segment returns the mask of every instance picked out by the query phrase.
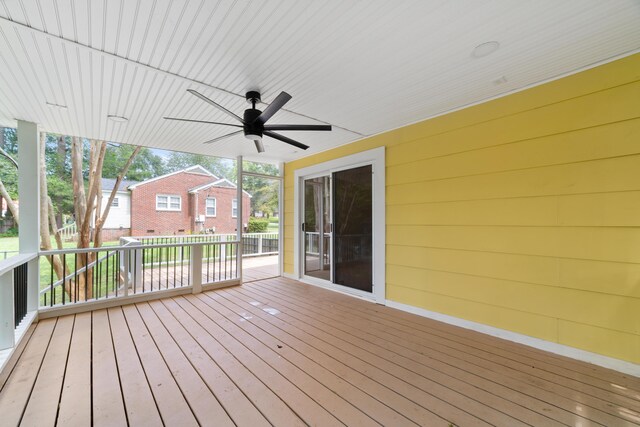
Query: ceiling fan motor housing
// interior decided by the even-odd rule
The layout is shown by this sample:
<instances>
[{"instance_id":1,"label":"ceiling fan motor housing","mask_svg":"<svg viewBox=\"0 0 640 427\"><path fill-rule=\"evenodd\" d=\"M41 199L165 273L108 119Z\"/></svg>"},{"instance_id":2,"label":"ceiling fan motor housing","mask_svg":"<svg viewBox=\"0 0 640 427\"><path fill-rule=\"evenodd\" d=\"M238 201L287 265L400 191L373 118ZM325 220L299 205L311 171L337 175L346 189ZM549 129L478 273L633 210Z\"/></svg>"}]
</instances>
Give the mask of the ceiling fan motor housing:
<instances>
[{"instance_id":1,"label":"ceiling fan motor housing","mask_svg":"<svg viewBox=\"0 0 640 427\"><path fill-rule=\"evenodd\" d=\"M243 126L245 138L252 140L261 140L264 130L264 124L260 120L256 120L259 115L260 117L261 111L254 108L244 110L244 124Z\"/></svg>"}]
</instances>

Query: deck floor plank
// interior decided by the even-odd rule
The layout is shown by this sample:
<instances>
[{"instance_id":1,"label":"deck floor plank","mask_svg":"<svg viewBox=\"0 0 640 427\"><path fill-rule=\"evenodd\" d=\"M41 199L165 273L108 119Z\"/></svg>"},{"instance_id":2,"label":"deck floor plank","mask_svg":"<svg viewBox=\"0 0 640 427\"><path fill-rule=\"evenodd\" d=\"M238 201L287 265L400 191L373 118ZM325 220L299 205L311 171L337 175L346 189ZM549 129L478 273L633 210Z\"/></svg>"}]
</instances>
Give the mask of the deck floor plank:
<instances>
[{"instance_id":1,"label":"deck floor plank","mask_svg":"<svg viewBox=\"0 0 640 427\"><path fill-rule=\"evenodd\" d=\"M549 365L527 356L522 356L518 353L504 351L496 347L494 343L501 343L505 341L500 339L477 333L471 335L473 340L469 340L466 336L460 340L456 339L457 335L449 333L447 337L442 334L433 334L434 327L423 331L421 327L416 335L426 337L430 340L449 340L449 345L465 346L476 354L485 356L490 360L499 360L502 365L513 369L521 374L525 374L551 382L570 390L569 392L577 391L586 396L591 396L614 405L627 406L640 411L640 388L635 389L623 387L583 374L576 374L573 370L549 368ZM376 323L380 322L402 332L415 324L410 324L402 327L384 320L389 313L403 315L408 314L391 309L386 316L379 316L377 306L366 312L366 302L359 300L350 306L345 304L343 300L333 300L332 309L340 310L343 314L352 315L354 306L359 306L361 311L356 311L355 318L369 320ZM436 321L440 330L447 331L447 327L457 332L462 329ZM572 360L574 368L578 366L585 366L589 369L594 369L593 365ZM281 295L299 291L294 285L280 292ZM304 289L305 294L299 295L304 301L308 301L309 295L305 293L315 291ZM281 281L273 281L274 286L262 289L265 290L277 288ZM526 346L513 343L508 343L513 346L527 348ZM609 410L613 406L605 404L603 411ZM418 320L430 321L430 319L413 316ZM415 340L415 333L410 338ZM473 332L466 330L467 335ZM603 368L606 372L611 371Z\"/></svg>"},{"instance_id":2,"label":"deck floor plank","mask_svg":"<svg viewBox=\"0 0 640 427\"><path fill-rule=\"evenodd\" d=\"M460 369L456 369L416 352L416 355L421 357L411 358L411 351L401 347L396 355L404 355L399 357L400 363L416 372L439 379L441 383L450 384L459 390L464 390L467 396L483 401L488 405L500 410L507 414L516 414L523 421L533 425L554 424L554 419L544 415L545 410L552 413L555 407L547 405L535 412L526 407L527 404L536 406L536 402L531 402L530 398L523 395L518 405L507 399L514 394L514 390L503 387L504 390L495 390L500 384L485 381L477 381L480 377L473 378L471 374ZM384 341L369 333L371 329L367 323L360 324L352 321L347 325L341 322L334 322L342 330L349 330L366 335L371 342L379 344L381 349L389 348L389 343ZM262 295L245 287L237 290L234 296L245 302L254 303L261 300L263 304L270 305L273 297L269 295ZM276 320L271 316L257 312L256 314L275 325ZM572 421L570 414L566 413L566 421ZM557 421L558 426L563 424ZM389 360L394 360L393 355ZM479 392L485 389L485 393ZM463 380L469 381L466 384ZM282 301L282 297L277 297ZM286 326L281 331L286 330Z\"/></svg>"},{"instance_id":3,"label":"deck floor plank","mask_svg":"<svg viewBox=\"0 0 640 427\"><path fill-rule=\"evenodd\" d=\"M145 374L138 356L121 308L108 308L108 314L115 351L116 359L121 383L123 399L126 404L127 418L130 426L147 426L161 425L162 421Z\"/></svg>"},{"instance_id":4,"label":"deck floor plank","mask_svg":"<svg viewBox=\"0 0 640 427\"><path fill-rule=\"evenodd\" d=\"M48 375L38 375L21 422L22 425L47 426L55 426L62 387L74 322L74 316L59 318L40 369Z\"/></svg>"},{"instance_id":5,"label":"deck floor plank","mask_svg":"<svg viewBox=\"0 0 640 427\"><path fill-rule=\"evenodd\" d=\"M178 346L148 303L135 304L141 316L170 370L180 387L198 421L201 425L222 426L234 426L233 422L219 401Z\"/></svg>"},{"instance_id":6,"label":"deck floor plank","mask_svg":"<svg viewBox=\"0 0 640 427\"><path fill-rule=\"evenodd\" d=\"M151 307L203 380L213 392L233 421L238 425L251 425L258 427L269 426L270 424L229 377L209 356L197 342L189 334L160 301L150 302Z\"/></svg>"},{"instance_id":7,"label":"deck floor plank","mask_svg":"<svg viewBox=\"0 0 640 427\"><path fill-rule=\"evenodd\" d=\"M491 348L479 349L475 347L470 347L456 341L436 335L424 335L419 331L412 330L408 333L406 328L396 326L395 333L399 336L403 336L407 345L422 345L427 348L435 343L442 345L441 350L449 353L449 357L457 358L468 361L495 374L492 378L496 378L504 384L527 393L548 403L557 405L582 417L588 418L600 423L608 424L621 422L620 417L633 422L640 416L635 410L624 404L616 405L606 401L601 396L595 397L582 391L574 389L550 380L547 376L540 378L525 368L519 370L501 362L505 362L501 356L490 352ZM377 325L377 317L362 314L352 315L347 307L343 305L341 312L349 317L342 324L348 323L352 320L362 319L370 325ZM285 299L291 294L295 294L299 291L292 285L276 295ZM307 293L316 293L316 289L304 289L303 293L298 297L308 302L314 298ZM265 292L279 292L274 290L279 285L273 280L271 288L264 287L259 290ZM299 304L306 304L303 315L307 315L314 309L301 300ZM334 301L335 295L322 294L324 298ZM354 301L354 305L363 303L368 304L362 301ZM335 303L329 310L335 310ZM576 405L576 401L583 404Z\"/></svg>"},{"instance_id":8,"label":"deck floor plank","mask_svg":"<svg viewBox=\"0 0 640 427\"><path fill-rule=\"evenodd\" d=\"M288 346L276 344L277 352L279 356L288 361L311 376L326 387L332 390L339 396L348 396L352 404L375 420L385 425L403 426L416 424L389 407L353 385L342 376L337 375L314 360L318 355L314 354L313 360L310 353L305 352L308 356L298 353L296 346ZM247 314L250 310L245 311L241 308L234 312L223 306L216 306L214 309L268 347L273 347L274 343L283 342L278 336L270 334L269 327L255 322L256 316L248 318ZM300 341L301 346L306 345Z\"/></svg>"},{"instance_id":9,"label":"deck floor plank","mask_svg":"<svg viewBox=\"0 0 640 427\"><path fill-rule=\"evenodd\" d=\"M93 424L97 426L127 425L127 419L118 370L107 311L103 309L93 312L92 331L92 390Z\"/></svg>"},{"instance_id":10,"label":"deck floor plank","mask_svg":"<svg viewBox=\"0 0 640 427\"><path fill-rule=\"evenodd\" d=\"M526 392L531 396L543 400L549 404L556 405L581 417L589 418L595 421L606 424L620 422L619 416L634 422L638 416L637 411L625 405L616 405L606 401L605 396L614 401L619 395L613 393L614 397L603 395L595 397L582 391L565 386L567 380L551 378L528 365L519 370L505 364L503 355L490 352L491 348L480 349L451 337L446 337L423 330L407 329L407 327L380 320L380 316L369 313L351 310L352 306L367 304L372 305L364 301L357 300L350 306L344 305L344 300L336 299L336 293L321 293L321 298L326 302L331 301L331 306L327 308L327 312L333 311L346 316L340 324L344 325L352 321L363 320L380 331L380 324L390 327L398 337L404 337L405 344L410 347L417 345L419 350L427 348L438 348L450 357L461 359L481 368L493 379L516 390ZM300 289L281 280L270 281L272 286L260 287L259 292L276 292L275 296L282 300L297 295L296 304L303 306L304 315L315 310L306 301L314 300L313 294L317 294L317 290L308 288ZM576 401L583 404L576 405ZM543 377L536 375L541 373Z\"/></svg>"},{"instance_id":11,"label":"deck floor plank","mask_svg":"<svg viewBox=\"0 0 640 427\"><path fill-rule=\"evenodd\" d=\"M231 334L212 320L209 316L214 316L212 309L196 296L187 296L181 299L193 304L190 309L183 306L201 326L214 335L225 348L232 353L258 378L264 383L269 385L270 389L284 401L288 402L290 408L308 424L329 426L342 425L334 416L303 392L292 382L257 355L239 341Z\"/></svg>"},{"instance_id":12,"label":"deck floor plank","mask_svg":"<svg viewBox=\"0 0 640 427\"><path fill-rule=\"evenodd\" d=\"M391 343L398 343L397 351L404 356L410 357L414 354L413 359L448 375L472 383L480 389L493 394L498 394L519 404L528 409L517 413L526 420L530 409L536 410L540 414L566 424L583 423L588 423L587 419L577 414L569 412L575 407L570 401L566 411L556 406L556 397L550 393L544 396L547 400L539 400L534 398L535 392L531 392L531 387L518 384L503 378L498 372L490 371L477 365L468 363L463 359L459 359L460 355L457 351L452 352L446 347L440 349L437 345L418 347L410 339L405 342L383 332L383 328L375 327L375 323L364 321L359 322L357 317L347 318L342 318L329 307L324 310L324 315L331 315L327 320L332 321L333 326L347 331L351 330L354 334L367 337L367 343L377 343L387 347ZM283 303L291 296L280 293L270 293L274 290L246 288L246 292L252 290L260 295L268 295ZM309 313L313 311L312 307L305 306L305 312ZM473 393L474 398L479 398L480 393ZM315 318L319 324L324 323Z\"/></svg>"},{"instance_id":13,"label":"deck floor plank","mask_svg":"<svg viewBox=\"0 0 640 427\"><path fill-rule=\"evenodd\" d=\"M256 377L230 352L217 341L214 337L183 309L182 304L192 307L185 301L167 299L163 301L164 305L189 332L216 362L243 391L261 413L275 426L283 425L295 427L301 427L305 425L299 417L289 408L285 402L281 399L261 381Z\"/></svg>"},{"instance_id":14,"label":"deck floor plank","mask_svg":"<svg viewBox=\"0 0 640 427\"><path fill-rule=\"evenodd\" d=\"M64 378L57 423L62 426L86 426L91 424L92 410L91 393L86 391L91 389L91 356L92 312L76 314L67 362L67 368Z\"/></svg>"},{"instance_id":15,"label":"deck floor plank","mask_svg":"<svg viewBox=\"0 0 640 427\"><path fill-rule=\"evenodd\" d=\"M275 340L283 344L283 349L280 354L307 371L320 381L324 381L334 376L345 382L330 382L336 393L349 397L354 404L385 425L410 425L416 423L421 424L425 422L438 423L444 423L445 420L428 411L412 401L329 356L291 334L279 329L260 318L261 315L270 316L257 310L249 321L257 326L252 328L244 326L247 330L251 330L253 335L264 341ZM248 313L241 310L239 315L247 317ZM383 405L371 400L372 398L379 401ZM225 308L219 308L222 313ZM395 411L390 410L395 407Z\"/></svg>"},{"instance_id":16,"label":"deck floor plank","mask_svg":"<svg viewBox=\"0 0 640 427\"><path fill-rule=\"evenodd\" d=\"M165 425L169 426L228 425L252 426L355 425L429 426L522 425L640 426L640 379L550 353L280 277L265 279L259 260L246 272L244 285L224 289L43 320L33 326L11 368L1 374L7 379L0 389L0 426ZM162 276L164 286L174 278Z\"/></svg>"},{"instance_id":17,"label":"deck floor plank","mask_svg":"<svg viewBox=\"0 0 640 427\"><path fill-rule=\"evenodd\" d=\"M19 424L25 409L29 401L31 393L39 372L43 360L57 321L57 319L47 319L47 320L39 322L24 351L0 393L0 415L2 422L9 426L15 426Z\"/></svg>"},{"instance_id":18,"label":"deck floor plank","mask_svg":"<svg viewBox=\"0 0 640 427\"><path fill-rule=\"evenodd\" d=\"M193 427L199 425L193 413L151 336L134 305L129 305L122 308L135 346L140 358L141 363L149 382L152 392L157 403L160 414L165 425L170 426L178 426Z\"/></svg>"},{"instance_id":19,"label":"deck floor plank","mask_svg":"<svg viewBox=\"0 0 640 427\"><path fill-rule=\"evenodd\" d=\"M284 358L275 350L279 344L273 339L271 345L266 345L221 314L219 308L215 307L209 311L210 318L232 335L256 354L285 377L292 381L305 393L346 425L374 426L379 424L365 413L324 385L306 372Z\"/></svg>"},{"instance_id":20,"label":"deck floor plank","mask_svg":"<svg viewBox=\"0 0 640 427\"><path fill-rule=\"evenodd\" d=\"M308 327L289 318L288 314L281 309L273 316L286 321L290 330L302 337L315 337L314 344L325 351L338 356L342 362L346 364L405 396L411 396L413 400L419 403L426 408L430 408L438 415L445 413L450 415L445 419L458 425L485 425L489 423L479 416L483 415L490 420L495 409L480 405L449 389L443 389L439 384L429 381L428 386L418 387L419 379L413 374L407 371L406 372L378 359L376 355L368 354L347 341L339 341L329 334L321 330ZM221 295L228 292L227 291L207 296L223 304ZM466 411L467 408L477 410L483 413L477 415ZM432 389L438 389L440 398L430 392L437 391ZM275 308L268 306L261 309L269 311ZM511 419L513 425L519 425L519 421Z\"/></svg>"}]
</instances>

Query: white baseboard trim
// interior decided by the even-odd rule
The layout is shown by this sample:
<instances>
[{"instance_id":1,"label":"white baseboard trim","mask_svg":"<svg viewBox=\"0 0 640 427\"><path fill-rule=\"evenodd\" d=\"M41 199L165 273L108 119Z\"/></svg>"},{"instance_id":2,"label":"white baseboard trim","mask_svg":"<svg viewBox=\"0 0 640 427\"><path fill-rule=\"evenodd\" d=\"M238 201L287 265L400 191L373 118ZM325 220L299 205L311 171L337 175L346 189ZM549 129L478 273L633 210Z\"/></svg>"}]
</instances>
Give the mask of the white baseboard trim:
<instances>
[{"instance_id":1,"label":"white baseboard trim","mask_svg":"<svg viewBox=\"0 0 640 427\"><path fill-rule=\"evenodd\" d=\"M514 332L443 314L405 304L387 300L386 305L390 307L445 323L482 333L535 348L541 350L567 357L624 373L633 376L640 377L640 365L606 356L579 349Z\"/></svg>"}]
</instances>

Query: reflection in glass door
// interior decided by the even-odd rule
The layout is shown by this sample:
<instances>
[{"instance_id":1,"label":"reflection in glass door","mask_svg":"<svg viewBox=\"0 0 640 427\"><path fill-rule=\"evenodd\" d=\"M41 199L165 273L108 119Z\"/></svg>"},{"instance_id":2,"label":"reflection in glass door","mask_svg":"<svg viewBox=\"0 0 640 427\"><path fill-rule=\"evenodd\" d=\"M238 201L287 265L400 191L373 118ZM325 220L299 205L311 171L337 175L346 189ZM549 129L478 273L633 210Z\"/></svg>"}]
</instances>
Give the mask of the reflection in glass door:
<instances>
[{"instance_id":1,"label":"reflection in glass door","mask_svg":"<svg viewBox=\"0 0 640 427\"><path fill-rule=\"evenodd\" d=\"M372 165L360 167L332 173L333 189L333 282L342 285L368 292L372 292L373 283L372 270L372 245L373 241L372 230L373 221L372 200Z\"/></svg>"},{"instance_id":2,"label":"reflection in glass door","mask_svg":"<svg viewBox=\"0 0 640 427\"><path fill-rule=\"evenodd\" d=\"M304 274L326 280L331 280L331 227L330 216L331 210L330 179L328 175L304 180L304 221L303 225L304 241Z\"/></svg>"}]
</instances>

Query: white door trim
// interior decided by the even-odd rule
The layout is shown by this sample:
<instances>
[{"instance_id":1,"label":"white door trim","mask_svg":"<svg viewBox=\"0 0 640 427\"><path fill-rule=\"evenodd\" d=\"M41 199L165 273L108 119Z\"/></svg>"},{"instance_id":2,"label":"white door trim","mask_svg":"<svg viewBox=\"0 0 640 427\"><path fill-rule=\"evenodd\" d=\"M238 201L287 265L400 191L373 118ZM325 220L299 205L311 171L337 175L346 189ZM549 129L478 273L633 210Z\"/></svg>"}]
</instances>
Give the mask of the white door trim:
<instances>
[{"instance_id":1,"label":"white door trim","mask_svg":"<svg viewBox=\"0 0 640 427\"><path fill-rule=\"evenodd\" d=\"M301 243L302 235L300 227L303 209L301 193L303 186L303 179L311 177L366 165L372 165L373 177L373 192L372 197L373 213L373 299L380 304L386 303L385 261L386 229L385 204L385 146L373 149L365 151L303 168L297 169L294 174L294 277L298 280L304 281L317 286L324 286L321 282L303 280L303 248ZM338 285L330 284L331 289L341 288L348 293L354 293L352 289Z\"/></svg>"}]
</instances>

